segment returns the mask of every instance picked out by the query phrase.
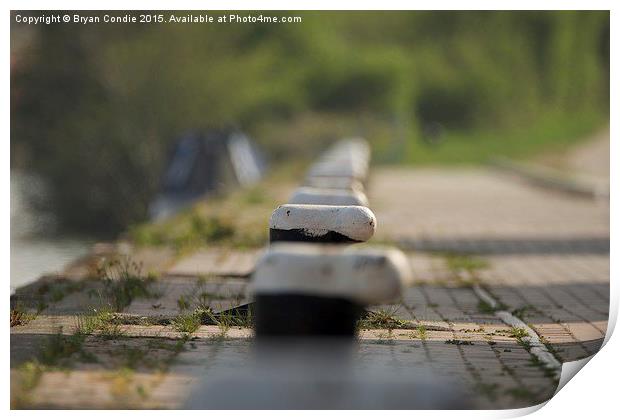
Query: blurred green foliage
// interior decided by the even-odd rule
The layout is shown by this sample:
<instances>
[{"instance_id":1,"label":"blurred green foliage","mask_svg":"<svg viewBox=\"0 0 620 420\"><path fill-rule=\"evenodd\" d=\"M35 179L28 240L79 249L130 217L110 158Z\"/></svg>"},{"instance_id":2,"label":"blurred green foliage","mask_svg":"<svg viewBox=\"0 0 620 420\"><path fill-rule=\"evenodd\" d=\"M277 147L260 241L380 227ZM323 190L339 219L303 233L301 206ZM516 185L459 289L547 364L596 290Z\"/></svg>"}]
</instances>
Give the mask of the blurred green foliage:
<instances>
[{"instance_id":1,"label":"blurred green foliage","mask_svg":"<svg viewBox=\"0 0 620 420\"><path fill-rule=\"evenodd\" d=\"M25 167L49 180L53 209L65 224L76 228L118 230L145 217L146 207L156 188L171 140L185 130L227 125L240 126L266 148L272 160L309 159L338 136L362 134L372 142L375 162L450 163L480 162L497 153L517 158L571 142L609 120L609 12L300 12L303 23L265 24L50 25L37 27L32 43L12 66L12 102L11 123L12 165Z\"/></svg>"}]
</instances>

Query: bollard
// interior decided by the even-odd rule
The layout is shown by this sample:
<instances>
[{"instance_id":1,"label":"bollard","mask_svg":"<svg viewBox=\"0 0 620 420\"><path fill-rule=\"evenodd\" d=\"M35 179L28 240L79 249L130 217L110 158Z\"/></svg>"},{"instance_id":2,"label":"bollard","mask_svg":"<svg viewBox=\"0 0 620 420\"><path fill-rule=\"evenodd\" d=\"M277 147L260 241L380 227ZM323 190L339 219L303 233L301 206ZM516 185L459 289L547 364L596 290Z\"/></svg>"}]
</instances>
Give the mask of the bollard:
<instances>
[{"instance_id":1,"label":"bollard","mask_svg":"<svg viewBox=\"0 0 620 420\"><path fill-rule=\"evenodd\" d=\"M308 173L308 177L349 177L363 181L366 178L368 167L366 162L350 157L337 157L329 160L320 160L311 167Z\"/></svg>"},{"instance_id":2,"label":"bollard","mask_svg":"<svg viewBox=\"0 0 620 420\"><path fill-rule=\"evenodd\" d=\"M314 176L307 176L303 182L304 186L316 188L327 189L349 190L354 191L364 191L364 186L359 180L349 177L336 177Z\"/></svg>"},{"instance_id":3,"label":"bollard","mask_svg":"<svg viewBox=\"0 0 620 420\"><path fill-rule=\"evenodd\" d=\"M304 204L327 205L350 206L361 206L368 207L368 200L364 192L360 191L329 189L324 189L308 187L300 187L293 193L288 202L290 204Z\"/></svg>"},{"instance_id":4,"label":"bollard","mask_svg":"<svg viewBox=\"0 0 620 420\"><path fill-rule=\"evenodd\" d=\"M337 142L328 149L322 156L324 158L331 158L344 155L351 156L366 161L370 161L370 148L367 141L361 138L346 138L348 139L343 139Z\"/></svg>"},{"instance_id":5,"label":"bollard","mask_svg":"<svg viewBox=\"0 0 620 420\"><path fill-rule=\"evenodd\" d=\"M338 141L323 154L309 170L306 177L305 184L310 187L321 188L346 189L363 191L363 184L367 179L370 157L370 149L367 142L360 138L350 138Z\"/></svg>"},{"instance_id":6,"label":"bollard","mask_svg":"<svg viewBox=\"0 0 620 420\"><path fill-rule=\"evenodd\" d=\"M413 280L407 257L397 249L380 249L294 243L281 243L271 246L258 261L253 275L251 288L255 301L255 329L257 337L308 335L331 336L353 336L356 324L366 305L393 302L401 296L401 290Z\"/></svg>"},{"instance_id":7,"label":"bollard","mask_svg":"<svg viewBox=\"0 0 620 420\"><path fill-rule=\"evenodd\" d=\"M376 219L370 208L359 206L343 206L296 204L286 204L275 209L270 218L269 227L269 237L270 243L281 241L296 242L344 243L364 242L371 238L376 228Z\"/></svg>"}]
</instances>

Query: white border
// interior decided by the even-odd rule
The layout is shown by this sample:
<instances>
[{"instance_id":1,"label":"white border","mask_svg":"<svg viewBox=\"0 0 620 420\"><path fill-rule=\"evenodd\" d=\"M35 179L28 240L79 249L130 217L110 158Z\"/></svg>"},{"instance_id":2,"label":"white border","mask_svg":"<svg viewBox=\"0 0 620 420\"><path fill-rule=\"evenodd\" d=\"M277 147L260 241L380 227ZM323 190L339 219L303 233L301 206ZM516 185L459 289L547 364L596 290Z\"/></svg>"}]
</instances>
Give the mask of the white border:
<instances>
[{"instance_id":1,"label":"white border","mask_svg":"<svg viewBox=\"0 0 620 420\"><path fill-rule=\"evenodd\" d=\"M200 10L345 10L349 9L376 10L448 10L461 9L466 6L473 10L493 9L504 10L569 10L573 9L590 10L611 10L611 74L618 70L618 33L617 2L601 0L580 1L574 0L535 1L531 0L513 1L471 0L467 2L435 0L431 2L410 2L393 0L371 1L366 0L337 2L330 0L299 1L294 4L283 1L255 1L239 0L199 2L189 0L165 1L91 1L87 2L72 0L57 1L52 3L38 0L6 1L7 9L2 23L4 39L2 43L4 97L2 102L5 139L2 143L2 155L5 163L3 181L0 185L4 197L9 200L9 137L10 84L9 73L9 43L10 37L9 10L63 9L102 10ZM618 359L620 344L617 337L612 336L599 354L542 409L532 414L530 418L606 418L617 410L617 389ZM320 413L321 417L337 417L376 418L384 415L405 418L412 416L435 419L452 418L497 418L524 415L533 409L519 410L459 412L354 412L350 413L338 412ZM3 300L4 314L9 313L9 300L10 224L9 207L6 203L2 208L2 231L4 235L2 243L3 271L7 294ZM617 213L619 208L617 198L618 160L617 131L616 124L611 121L611 214ZM293 414L286 412L226 412L222 413L195 413L200 416L207 415L232 417L251 416L270 418L310 418L320 414L315 412L297 412ZM101 418L109 416L131 417L144 415L160 418L171 416L190 416L194 414L163 411L146 413L89 411L87 415L94 418ZM27 418L37 416L72 418L83 417L84 413L76 411L34 412L14 411L9 414L16 418ZM1 349L5 366L1 394L5 402L4 407L9 410L9 348L6 343ZM616 323L618 305L618 292L617 281L612 280L610 326ZM617 79L611 78L611 102L610 115L617 117L619 88ZM612 240L619 227L612 218L611 229L611 261L618 261L618 248ZM617 263L611 263L611 278L616 279L618 272ZM9 325L5 323L5 338L9 335Z\"/></svg>"}]
</instances>

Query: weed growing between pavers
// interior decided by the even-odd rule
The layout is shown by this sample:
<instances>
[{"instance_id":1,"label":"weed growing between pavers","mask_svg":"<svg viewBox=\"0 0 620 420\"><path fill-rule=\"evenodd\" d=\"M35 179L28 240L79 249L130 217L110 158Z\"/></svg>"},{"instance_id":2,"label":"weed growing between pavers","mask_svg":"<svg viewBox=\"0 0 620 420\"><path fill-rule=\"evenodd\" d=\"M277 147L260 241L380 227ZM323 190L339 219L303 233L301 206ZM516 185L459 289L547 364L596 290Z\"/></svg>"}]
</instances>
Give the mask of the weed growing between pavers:
<instances>
[{"instance_id":1,"label":"weed growing between pavers","mask_svg":"<svg viewBox=\"0 0 620 420\"><path fill-rule=\"evenodd\" d=\"M141 384L136 384L136 390L132 388L134 372L139 369L153 370L162 374L167 371L171 362L191 338L190 334L183 334L180 339L159 339L134 337L140 342L131 341L131 337L122 337L121 341L116 340L112 341L111 348L95 341L88 344L97 354L85 350L85 341L88 336L83 331L95 331L94 327L90 327L88 323L84 323L73 335L57 335L52 337L42 348L36 357L18 367L19 376L18 380L19 388L16 393L11 395L12 399L11 404L13 408L28 408L31 397L31 391L35 389L44 373L61 370L70 373L75 363L97 364L97 366L113 370L103 375L105 379L109 381L111 394L115 398L122 396L115 391L125 390L121 399L126 402L132 399L130 391L135 391L135 395L143 399L148 395L147 389ZM91 337L103 337L95 334ZM142 392L137 388L142 385Z\"/></svg>"},{"instance_id":2,"label":"weed growing between pavers","mask_svg":"<svg viewBox=\"0 0 620 420\"><path fill-rule=\"evenodd\" d=\"M206 310L213 310L210 305L213 300L222 300L231 301L233 307L239 306L240 303L244 297L243 293L229 294L225 294L213 292L207 289L207 278L202 275L197 281L195 286L187 293L180 296L177 300L177 306L181 312L189 310L193 307L197 309Z\"/></svg>"},{"instance_id":3,"label":"weed growing between pavers","mask_svg":"<svg viewBox=\"0 0 620 420\"><path fill-rule=\"evenodd\" d=\"M92 313L88 315L77 315L76 332L85 335L95 334L107 339L113 339L118 338L124 335L121 325L116 319L115 314L109 309L104 308L100 309L94 309Z\"/></svg>"},{"instance_id":4,"label":"weed growing between pavers","mask_svg":"<svg viewBox=\"0 0 620 420\"><path fill-rule=\"evenodd\" d=\"M80 360L87 361L93 360L92 356L83 350L83 344L85 339L85 335L77 332L70 336L59 334L53 335L40 349L38 356L29 361L22 364L18 369L20 373L20 389L17 395L12 395L11 408L18 408L28 403L29 396L28 393L34 389L38 384L44 372L49 371L68 368L70 365L69 357L77 353L80 355Z\"/></svg>"},{"instance_id":5,"label":"weed growing between pavers","mask_svg":"<svg viewBox=\"0 0 620 420\"><path fill-rule=\"evenodd\" d=\"M216 313L210 308L198 308L195 312L199 317L202 324L209 325L215 325L219 327L220 332L217 338L224 338L231 327L253 328L253 319L252 306L248 305L243 307L238 307Z\"/></svg>"},{"instance_id":6,"label":"weed growing between pavers","mask_svg":"<svg viewBox=\"0 0 620 420\"><path fill-rule=\"evenodd\" d=\"M90 289L89 296L93 293L108 305L77 316L75 329L71 335L56 334L40 347L38 355L17 368L18 376L18 386L11 402L13 408L26 407L32 390L37 386L42 375L46 372L71 369L75 362L86 363L103 363L92 353L84 350L84 343L88 336L114 341L127 338L122 327L124 323L156 323L171 324L171 320L152 320L145 317L134 317L116 313L130 304L132 300L138 297L156 297L149 287L156 279L152 276L142 277L141 266L128 259L107 261L98 268L99 280L103 282L103 290ZM170 357L162 361L151 359L145 350L124 346L118 351L109 353L115 363L126 373L131 373L138 365L164 371L175 355L182 350L186 342L191 338L189 334L185 334L173 344L169 346ZM63 280L53 284L46 283L34 292L40 304L62 300L66 294L83 289L88 282L71 282ZM16 304L11 313L11 326L23 323L34 315L23 310ZM199 316L193 315L198 320L196 326L190 326L186 321L179 329L193 332L200 323ZM146 396L146 389L142 389L139 395ZM130 375L122 375L127 379Z\"/></svg>"},{"instance_id":7,"label":"weed growing between pavers","mask_svg":"<svg viewBox=\"0 0 620 420\"><path fill-rule=\"evenodd\" d=\"M121 258L105 261L98 267L97 274L104 284L103 296L108 300L115 310L119 312L131 304L134 299L140 297L157 297L157 295L150 290L150 286L157 280L151 273L145 277L142 276L142 265L135 262L128 258Z\"/></svg>"},{"instance_id":8,"label":"weed growing between pavers","mask_svg":"<svg viewBox=\"0 0 620 420\"><path fill-rule=\"evenodd\" d=\"M22 305L18 303L10 312L10 327L21 325L26 325L37 317L38 313L27 311Z\"/></svg>"},{"instance_id":9,"label":"weed growing between pavers","mask_svg":"<svg viewBox=\"0 0 620 420\"><path fill-rule=\"evenodd\" d=\"M224 338L231 327L236 327L253 328L253 320L251 308L244 309L234 308L216 313L212 309L208 308L198 308L190 314L181 314L172 320L172 324L179 332L192 333L196 331L201 325L216 325L220 330L220 336Z\"/></svg>"},{"instance_id":10,"label":"weed growing between pavers","mask_svg":"<svg viewBox=\"0 0 620 420\"><path fill-rule=\"evenodd\" d=\"M512 327L509 333L509 337L516 338L517 340L522 339L525 337L529 337L528 331L523 328Z\"/></svg>"},{"instance_id":11,"label":"weed growing between pavers","mask_svg":"<svg viewBox=\"0 0 620 420\"><path fill-rule=\"evenodd\" d=\"M427 337L427 327L424 325L420 324L410 333L409 337L413 339L417 338L421 340L421 341L425 341Z\"/></svg>"},{"instance_id":12,"label":"weed growing between pavers","mask_svg":"<svg viewBox=\"0 0 620 420\"><path fill-rule=\"evenodd\" d=\"M153 387L157 385L169 368L175 357L183 350L186 343L192 339L191 334L184 334L178 339L148 339L146 346L142 343L136 344L129 341L122 344L120 348L113 349L109 353L114 359L114 370L104 375L109 382L109 392L118 403L128 404L133 396L137 396L141 402L148 398ZM142 369L153 370L158 373L148 386L144 383L136 382L135 373ZM165 352L162 358L161 351Z\"/></svg>"},{"instance_id":13,"label":"weed growing between pavers","mask_svg":"<svg viewBox=\"0 0 620 420\"><path fill-rule=\"evenodd\" d=\"M196 313L192 313L188 314L181 314L172 320L172 325L177 331L186 333L190 334L196 331L200 327L201 323L200 315Z\"/></svg>"},{"instance_id":14,"label":"weed growing between pavers","mask_svg":"<svg viewBox=\"0 0 620 420\"><path fill-rule=\"evenodd\" d=\"M42 348L38 357L37 358L41 363L43 365L50 367L67 367L67 358L76 353L82 353L85 359L90 359L83 350L83 345L86 335L79 333L75 333L72 335L65 335L59 334L52 336Z\"/></svg>"},{"instance_id":15,"label":"weed growing between pavers","mask_svg":"<svg viewBox=\"0 0 620 420\"><path fill-rule=\"evenodd\" d=\"M450 253L442 253L446 266L451 272L457 282L464 286L470 286L479 283L479 270L488 268L489 264L488 262L478 257L466 254Z\"/></svg>"},{"instance_id":16,"label":"weed growing between pavers","mask_svg":"<svg viewBox=\"0 0 620 420\"><path fill-rule=\"evenodd\" d=\"M427 337L427 327L423 325L419 325L417 328L418 335L420 339L424 341Z\"/></svg>"},{"instance_id":17,"label":"weed growing between pavers","mask_svg":"<svg viewBox=\"0 0 620 420\"><path fill-rule=\"evenodd\" d=\"M564 363L564 360L557 350L553 347L545 337L541 336L540 335L540 340L541 342L546 348L560 363Z\"/></svg>"},{"instance_id":18,"label":"weed growing between pavers","mask_svg":"<svg viewBox=\"0 0 620 420\"><path fill-rule=\"evenodd\" d=\"M183 313L173 317L163 315L155 316L144 316L112 312L110 309L98 309L89 314L78 316L77 328L86 334L98 335L104 337L108 336L113 338L113 333L117 328L122 336L122 326L131 325L151 326L156 325L177 327L178 332L188 332L194 324L201 325L214 325L226 329L233 327L253 328L253 318L251 304L229 309L225 311L217 312L210 308L198 308L189 313Z\"/></svg>"},{"instance_id":19,"label":"weed growing between pavers","mask_svg":"<svg viewBox=\"0 0 620 420\"><path fill-rule=\"evenodd\" d=\"M364 317L358 321L358 329L385 329L389 330L398 329L408 329L415 328L418 326L410 321L402 320L395 318L394 315L396 311L379 310L377 311L368 311Z\"/></svg>"}]
</instances>

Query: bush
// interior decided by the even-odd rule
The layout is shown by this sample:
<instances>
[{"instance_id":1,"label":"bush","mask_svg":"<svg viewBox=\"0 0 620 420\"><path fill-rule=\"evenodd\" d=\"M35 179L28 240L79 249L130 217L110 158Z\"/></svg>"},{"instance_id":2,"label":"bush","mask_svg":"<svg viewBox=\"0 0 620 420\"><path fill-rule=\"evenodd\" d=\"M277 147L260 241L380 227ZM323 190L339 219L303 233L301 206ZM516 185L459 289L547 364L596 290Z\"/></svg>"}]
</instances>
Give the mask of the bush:
<instances>
[{"instance_id":1,"label":"bush","mask_svg":"<svg viewBox=\"0 0 620 420\"><path fill-rule=\"evenodd\" d=\"M183 131L237 123L255 137L277 161L311 157L339 135L367 134L380 161L412 160L412 150L426 161L453 161L444 157L462 155L458 141L445 146L446 151L417 149L427 127L438 124L449 132L447 138L467 137L473 152L466 160L478 161L484 146L477 133L501 132L500 139L514 138L514 129L537 126L548 120L568 123L582 115L587 115L589 129L609 118L609 12L293 12L303 16L303 23L277 25L153 25L149 26L89 25L38 25L33 43L25 49L13 49L11 122L12 164L42 176L51 187L48 205L66 226L84 230L118 231L145 218L147 206L155 193L171 139ZM494 151L510 153L516 147L504 139ZM554 144L559 134L539 138L539 144Z\"/></svg>"}]
</instances>

